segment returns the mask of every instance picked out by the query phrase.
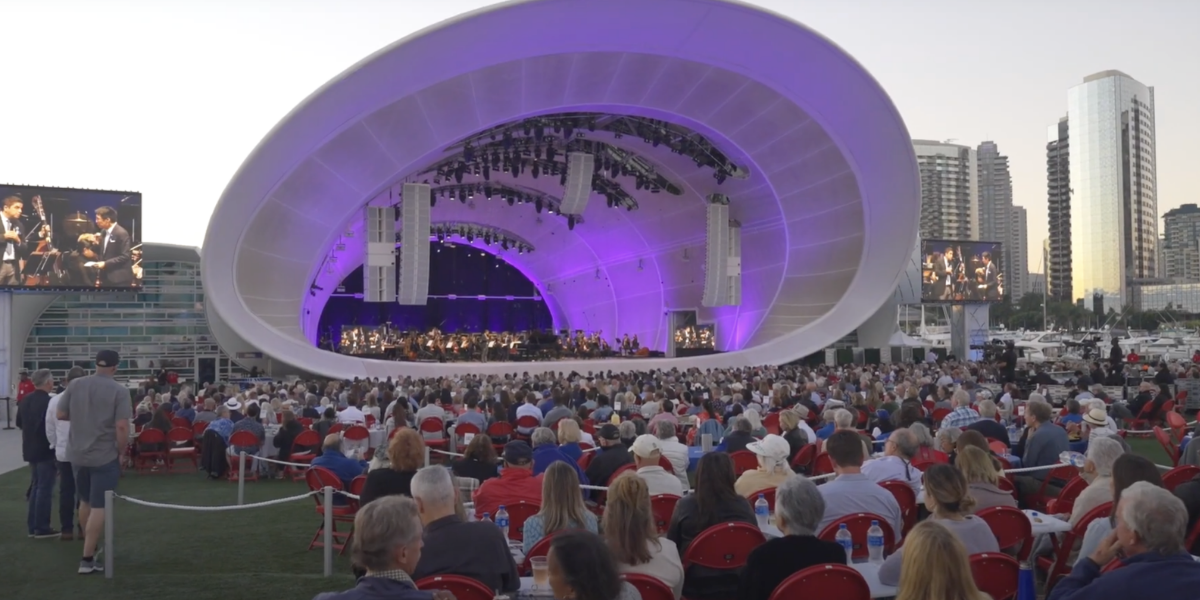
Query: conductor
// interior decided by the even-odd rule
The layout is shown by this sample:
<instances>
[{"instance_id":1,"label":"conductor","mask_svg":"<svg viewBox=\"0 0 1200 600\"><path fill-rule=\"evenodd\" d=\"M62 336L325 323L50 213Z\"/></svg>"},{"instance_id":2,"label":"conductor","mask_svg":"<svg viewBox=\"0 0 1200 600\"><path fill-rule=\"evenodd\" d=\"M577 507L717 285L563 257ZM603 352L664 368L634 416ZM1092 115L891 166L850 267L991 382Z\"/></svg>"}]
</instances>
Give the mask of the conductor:
<instances>
[{"instance_id":1,"label":"conductor","mask_svg":"<svg viewBox=\"0 0 1200 600\"><path fill-rule=\"evenodd\" d=\"M134 281L131 240L127 231L117 223L118 213L114 208L106 206L96 209L95 222L101 232L80 235L79 241L88 243L99 248L101 260L87 265L101 269L103 283L110 286L130 286Z\"/></svg>"}]
</instances>

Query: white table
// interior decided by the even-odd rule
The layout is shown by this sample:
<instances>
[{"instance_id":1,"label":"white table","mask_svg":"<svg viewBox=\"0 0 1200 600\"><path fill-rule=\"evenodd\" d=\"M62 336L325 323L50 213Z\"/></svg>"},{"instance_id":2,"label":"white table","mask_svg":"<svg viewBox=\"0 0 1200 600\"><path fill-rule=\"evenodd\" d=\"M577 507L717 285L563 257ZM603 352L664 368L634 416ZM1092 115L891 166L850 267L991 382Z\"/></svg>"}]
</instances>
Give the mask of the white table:
<instances>
[{"instance_id":1,"label":"white table","mask_svg":"<svg viewBox=\"0 0 1200 600\"><path fill-rule=\"evenodd\" d=\"M547 584L544 588L535 590L533 586L533 577L529 577L521 577L521 585L520 589L515 595L516 598L546 600L553 599L553 593ZM510 597L515 596L510 594Z\"/></svg>"},{"instance_id":2,"label":"white table","mask_svg":"<svg viewBox=\"0 0 1200 600\"><path fill-rule=\"evenodd\" d=\"M849 565L861 575L866 581L870 589L871 598L885 598L897 596L897 589L895 586L888 586L879 582L879 570L880 566L869 562L862 562Z\"/></svg>"},{"instance_id":3,"label":"white table","mask_svg":"<svg viewBox=\"0 0 1200 600\"><path fill-rule=\"evenodd\" d=\"M1068 532L1072 529L1072 525L1068 522L1047 514L1035 511L1025 510L1022 512L1030 519L1032 527L1032 532L1034 536Z\"/></svg>"}]
</instances>

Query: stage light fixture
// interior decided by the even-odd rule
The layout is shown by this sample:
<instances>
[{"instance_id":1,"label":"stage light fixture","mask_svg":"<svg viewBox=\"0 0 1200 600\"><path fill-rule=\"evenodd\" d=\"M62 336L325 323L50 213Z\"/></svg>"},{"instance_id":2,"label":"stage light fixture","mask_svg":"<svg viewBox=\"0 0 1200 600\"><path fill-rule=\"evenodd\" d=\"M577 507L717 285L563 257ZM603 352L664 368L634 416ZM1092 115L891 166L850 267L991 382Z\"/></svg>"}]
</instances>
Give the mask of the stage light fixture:
<instances>
[{"instance_id":1,"label":"stage light fixture","mask_svg":"<svg viewBox=\"0 0 1200 600\"><path fill-rule=\"evenodd\" d=\"M506 200L507 200L507 204L510 206L514 206L515 204L515 199L513 196L509 196Z\"/></svg>"},{"instance_id":2,"label":"stage light fixture","mask_svg":"<svg viewBox=\"0 0 1200 600\"><path fill-rule=\"evenodd\" d=\"M536 199L534 204L536 213L540 214L543 209L543 200L540 198Z\"/></svg>"},{"instance_id":3,"label":"stage light fixture","mask_svg":"<svg viewBox=\"0 0 1200 600\"><path fill-rule=\"evenodd\" d=\"M575 227L576 221L575 223L575 218L572 214L571 216L568 216L568 229L572 231Z\"/></svg>"}]
</instances>

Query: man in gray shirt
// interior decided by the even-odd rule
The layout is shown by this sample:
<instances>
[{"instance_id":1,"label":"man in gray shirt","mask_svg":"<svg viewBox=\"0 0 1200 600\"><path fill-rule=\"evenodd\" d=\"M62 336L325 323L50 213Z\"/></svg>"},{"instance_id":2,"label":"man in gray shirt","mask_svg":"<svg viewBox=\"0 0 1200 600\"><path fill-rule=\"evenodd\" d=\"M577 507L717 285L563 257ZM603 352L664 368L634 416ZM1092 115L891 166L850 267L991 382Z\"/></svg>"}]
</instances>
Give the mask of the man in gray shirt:
<instances>
[{"instance_id":1,"label":"man in gray shirt","mask_svg":"<svg viewBox=\"0 0 1200 600\"><path fill-rule=\"evenodd\" d=\"M1069 440L1065 430L1052 422L1053 417L1051 407L1046 402L1030 401L1026 407L1025 421L1030 429L1022 458L1023 467L1041 467L1061 464L1060 454L1069 450ZM1027 502L1040 491L1051 470L1042 470L1014 475L1013 479L1023 501ZM1060 488L1066 483L1061 481L1050 481L1048 488Z\"/></svg>"},{"instance_id":2,"label":"man in gray shirt","mask_svg":"<svg viewBox=\"0 0 1200 600\"><path fill-rule=\"evenodd\" d=\"M72 463L79 502L79 518L85 529L84 546L78 573L87 574L103 570L103 566L94 559L95 547L104 529L105 491L115 491L120 475L119 458L128 444L132 405L129 390L113 379L120 360L118 353L111 350L102 350L97 354L95 374L72 380L59 399L57 418L71 423L67 452L68 462Z\"/></svg>"}]
</instances>

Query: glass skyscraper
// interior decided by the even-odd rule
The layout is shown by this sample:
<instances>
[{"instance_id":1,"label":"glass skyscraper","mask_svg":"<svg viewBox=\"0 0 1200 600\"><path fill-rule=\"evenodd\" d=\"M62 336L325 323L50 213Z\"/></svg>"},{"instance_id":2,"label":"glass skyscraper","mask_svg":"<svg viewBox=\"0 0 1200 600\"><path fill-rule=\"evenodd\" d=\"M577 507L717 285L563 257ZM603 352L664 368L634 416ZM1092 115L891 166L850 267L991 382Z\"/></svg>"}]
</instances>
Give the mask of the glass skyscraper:
<instances>
[{"instance_id":1,"label":"glass skyscraper","mask_svg":"<svg viewBox=\"0 0 1200 600\"><path fill-rule=\"evenodd\" d=\"M1072 298L1090 303L1093 296L1104 295L1106 307L1118 308L1130 302L1129 286L1136 281L1155 277L1158 239L1155 167L1155 131L1153 90L1123 73L1109 70L1086 77L1083 83L1068 90L1070 189Z\"/></svg>"}]
</instances>

